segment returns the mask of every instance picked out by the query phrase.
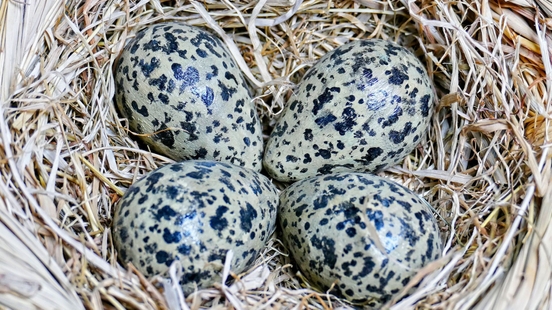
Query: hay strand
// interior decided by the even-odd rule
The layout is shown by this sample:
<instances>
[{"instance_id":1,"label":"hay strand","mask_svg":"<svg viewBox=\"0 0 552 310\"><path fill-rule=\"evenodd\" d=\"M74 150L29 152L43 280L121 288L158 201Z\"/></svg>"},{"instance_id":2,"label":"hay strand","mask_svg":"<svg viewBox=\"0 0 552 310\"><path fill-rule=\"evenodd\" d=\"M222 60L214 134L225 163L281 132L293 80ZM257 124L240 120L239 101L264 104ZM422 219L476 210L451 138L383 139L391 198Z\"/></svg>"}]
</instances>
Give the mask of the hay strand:
<instances>
[{"instance_id":1,"label":"hay strand","mask_svg":"<svg viewBox=\"0 0 552 310\"><path fill-rule=\"evenodd\" d=\"M0 1L0 146L0 306L18 309L167 309L234 308L351 309L349 304L325 292L315 291L296 270L275 234L250 271L236 275L226 266L223 277L234 280L185 296L177 283L180 267L174 264L167 273L148 280L132 266L120 266L110 238L111 209L130 185L153 169L173 161L138 147L112 104L114 93L113 66L126 41L149 24L171 19L211 29L223 39L253 88L257 108L268 134L291 92L309 67L321 56L344 43L361 38L381 38L394 41L412 50L425 63L439 98L428 137L400 164L380 173L421 194L438 214L445 247L444 258L422 270L407 288L412 290L388 304L391 309L537 309L551 308L552 242L551 134L550 115L552 108L552 7L548 1L387 1L349 0L329 2L320 0L200 1L127 1L123 0L53 1Z\"/></svg>"}]
</instances>

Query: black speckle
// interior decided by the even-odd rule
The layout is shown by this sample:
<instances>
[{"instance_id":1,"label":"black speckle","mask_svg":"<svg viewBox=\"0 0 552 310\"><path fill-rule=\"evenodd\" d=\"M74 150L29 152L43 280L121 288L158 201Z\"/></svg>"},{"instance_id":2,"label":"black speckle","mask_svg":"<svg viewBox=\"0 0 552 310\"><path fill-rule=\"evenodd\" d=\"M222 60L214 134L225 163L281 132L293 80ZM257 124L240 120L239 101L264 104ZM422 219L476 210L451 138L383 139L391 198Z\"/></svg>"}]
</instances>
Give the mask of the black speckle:
<instances>
[{"instance_id":1,"label":"black speckle","mask_svg":"<svg viewBox=\"0 0 552 310\"><path fill-rule=\"evenodd\" d=\"M228 207L224 206L219 206L216 211L216 215L211 217L210 218L210 224L211 228L217 231L221 231L225 229L228 225L228 223L227 219L222 216L229 210Z\"/></svg>"},{"instance_id":2,"label":"black speckle","mask_svg":"<svg viewBox=\"0 0 552 310\"><path fill-rule=\"evenodd\" d=\"M337 256L335 246L335 241L332 239L324 236L320 239L315 235L311 237L310 241L313 247L314 247L322 252L324 256L323 264L328 267L333 269L335 266L337 260Z\"/></svg>"},{"instance_id":3,"label":"black speckle","mask_svg":"<svg viewBox=\"0 0 552 310\"><path fill-rule=\"evenodd\" d=\"M165 242L169 244L172 243L178 243L182 239L182 235L181 233L177 231L175 232L171 232L168 228L164 228L163 233L163 238Z\"/></svg>"},{"instance_id":4,"label":"black speckle","mask_svg":"<svg viewBox=\"0 0 552 310\"><path fill-rule=\"evenodd\" d=\"M400 85L405 81L409 79L408 75L405 71L400 69L401 68L394 67L390 70L388 70L384 73L389 76L389 83L395 85Z\"/></svg>"},{"instance_id":5,"label":"black speckle","mask_svg":"<svg viewBox=\"0 0 552 310\"><path fill-rule=\"evenodd\" d=\"M240 211L240 228L245 232L249 232L252 228L252 222L257 218L258 214L254 207L250 204L246 202L246 208L241 208Z\"/></svg>"},{"instance_id":6,"label":"black speckle","mask_svg":"<svg viewBox=\"0 0 552 310\"><path fill-rule=\"evenodd\" d=\"M314 106L312 112L315 115L317 115L319 111L323 108L325 104L329 102L334 98L332 92L336 92L339 93L341 88L337 87L332 87L330 88L326 88L322 94L316 99L313 100Z\"/></svg>"},{"instance_id":7,"label":"black speckle","mask_svg":"<svg viewBox=\"0 0 552 310\"><path fill-rule=\"evenodd\" d=\"M170 184L172 185L167 185L165 192L166 198L172 200L177 200L178 202L178 196L181 190L181 188L177 186Z\"/></svg>"},{"instance_id":8,"label":"black speckle","mask_svg":"<svg viewBox=\"0 0 552 310\"><path fill-rule=\"evenodd\" d=\"M168 129L167 125L164 123L157 129L157 133L154 136L155 140L159 141L160 142L167 147L172 149L174 146L175 140L173 131Z\"/></svg>"},{"instance_id":9,"label":"black speckle","mask_svg":"<svg viewBox=\"0 0 552 310\"><path fill-rule=\"evenodd\" d=\"M363 262L364 262L362 270L359 272L358 277L356 276L352 278L355 279L356 279L365 277L371 273L372 273L373 269L374 268L376 264L373 261L371 257L363 257Z\"/></svg>"},{"instance_id":10,"label":"black speckle","mask_svg":"<svg viewBox=\"0 0 552 310\"><path fill-rule=\"evenodd\" d=\"M300 159L292 155L287 155L286 158L286 162L292 162L294 163L298 161Z\"/></svg>"},{"instance_id":11,"label":"black speckle","mask_svg":"<svg viewBox=\"0 0 552 310\"><path fill-rule=\"evenodd\" d=\"M395 198L393 197L382 197L378 194L377 194L375 195L374 196L374 200L378 201L384 207L388 208L395 200Z\"/></svg>"},{"instance_id":12,"label":"black speckle","mask_svg":"<svg viewBox=\"0 0 552 310\"><path fill-rule=\"evenodd\" d=\"M165 91L167 86L168 79L166 75L164 74L163 74L157 78L151 78L148 83L149 83L150 86L156 86L159 91Z\"/></svg>"},{"instance_id":13,"label":"black speckle","mask_svg":"<svg viewBox=\"0 0 552 310\"><path fill-rule=\"evenodd\" d=\"M401 107L398 105L397 105L394 110L392 114L388 116L387 120L383 121L381 124L382 128L385 128L394 124L398 122L399 118L403 115L403 111Z\"/></svg>"},{"instance_id":14,"label":"black speckle","mask_svg":"<svg viewBox=\"0 0 552 310\"><path fill-rule=\"evenodd\" d=\"M232 87L228 87L223 83L219 79L218 84L218 85L221 91L221 96L223 100L224 101L228 101L237 91L237 89Z\"/></svg>"},{"instance_id":15,"label":"black speckle","mask_svg":"<svg viewBox=\"0 0 552 310\"><path fill-rule=\"evenodd\" d=\"M214 98L214 94L212 88L208 87L205 88L205 93L201 95L201 99L202 101L208 109L210 115L212 112L210 108L213 102Z\"/></svg>"},{"instance_id":16,"label":"black speckle","mask_svg":"<svg viewBox=\"0 0 552 310\"><path fill-rule=\"evenodd\" d=\"M233 80L236 85L238 85L239 84L236 78L231 72L227 71L225 73L225 78L228 80Z\"/></svg>"},{"instance_id":17,"label":"black speckle","mask_svg":"<svg viewBox=\"0 0 552 310\"><path fill-rule=\"evenodd\" d=\"M321 128L332 122L333 122L338 118L332 114L329 114L315 119L315 123L321 127Z\"/></svg>"},{"instance_id":18,"label":"black speckle","mask_svg":"<svg viewBox=\"0 0 552 310\"><path fill-rule=\"evenodd\" d=\"M154 215L157 222L158 221L165 220L169 221L172 220L170 219L179 215L179 213L178 213L168 205L166 205L157 210L156 214Z\"/></svg>"},{"instance_id":19,"label":"black speckle","mask_svg":"<svg viewBox=\"0 0 552 310\"><path fill-rule=\"evenodd\" d=\"M256 120L257 119L251 119L253 120L249 123L246 123L246 128L251 134L255 134L256 128L255 128L257 123Z\"/></svg>"},{"instance_id":20,"label":"black speckle","mask_svg":"<svg viewBox=\"0 0 552 310\"><path fill-rule=\"evenodd\" d=\"M329 150L323 149L319 149L317 153L315 153L316 158L317 157L319 156L323 158L323 159L327 159L331 158L331 151Z\"/></svg>"},{"instance_id":21,"label":"black speckle","mask_svg":"<svg viewBox=\"0 0 552 310\"><path fill-rule=\"evenodd\" d=\"M364 90L367 88L365 87L370 87L377 83L378 81L377 77L374 77L373 74L372 70L368 68L363 68L361 82L357 84L357 88L360 90Z\"/></svg>"},{"instance_id":22,"label":"black speckle","mask_svg":"<svg viewBox=\"0 0 552 310\"><path fill-rule=\"evenodd\" d=\"M127 228L125 227L120 227L119 236L121 238L121 242L125 244L129 237L129 233Z\"/></svg>"},{"instance_id":23,"label":"black speckle","mask_svg":"<svg viewBox=\"0 0 552 310\"><path fill-rule=\"evenodd\" d=\"M384 226L383 215L382 211L378 210L374 211L370 209L369 209L365 211L367 215L369 220L372 221L372 222L378 232Z\"/></svg>"},{"instance_id":24,"label":"black speckle","mask_svg":"<svg viewBox=\"0 0 552 310\"><path fill-rule=\"evenodd\" d=\"M430 108L429 109L430 101L430 95L424 95L421 99L421 111L423 116L425 117L429 116L429 112Z\"/></svg>"},{"instance_id":25,"label":"black speckle","mask_svg":"<svg viewBox=\"0 0 552 310\"><path fill-rule=\"evenodd\" d=\"M395 201L402 206L406 211L406 212L410 213L411 211L411 206L412 208L411 204L405 201L399 200ZM422 227L421 227L422 229L424 228Z\"/></svg>"},{"instance_id":26,"label":"black speckle","mask_svg":"<svg viewBox=\"0 0 552 310\"><path fill-rule=\"evenodd\" d=\"M305 129L304 134L303 132L304 138L307 141L313 141L313 136L312 129Z\"/></svg>"},{"instance_id":27,"label":"black speckle","mask_svg":"<svg viewBox=\"0 0 552 310\"><path fill-rule=\"evenodd\" d=\"M319 195L313 202L314 210L320 209L322 208L326 208L327 205L329 201L329 195Z\"/></svg>"},{"instance_id":28,"label":"black speckle","mask_svg":"<svg viewBox=\"0 0 552 310\"><path fill-rule=\"evenodd\" d=\"M428 259L432 259L433 253L434 247L433 249L434 243L434 241L432 237L431 237L427 239L427 249L425 254L425 258ZM438 257L439 253L438 254L437 252L436 257ZM432 234L431 236L433 236Z\"/></svg>"},{"instance_id":29,"label":"black speckle","mask_svg":"<svg viewBox=\"0 0 552 310\"><path fill-rule=\"evenodd\" d=\"M389 139L395 144L399 144L403 142L406 137L407 136L412 132L414 131L412 127L412 123L408 121L402 131L398 131L392 130L389 133Z\"/></svg>"},{"instance_id":30,"label":"black speckle","mask_svg":"<svg viewBox=\"0 0 552 310\"><path fill-rule=\"evenodd\" d=\"M165 264L166 266L170 266L173 261L173 260L168 252L161 250L157 252L155 256L158 264Z\"/></svg>"},{"instance_id":31,"label":"black speckle","mask_svg":"<svg viewBox=\"0 0 552 310\"><path fill-rule=\"evenodd\" d=\"M197 84L199 81L199 71L195 68L190 66L184 71L179 63L174 63L170 66L173 71L173 75L175 79L182 82L180 86L180 92L182 93L185 88Z\"/></svg>"},{"instance_id":32,"label":"black speckle","mask_svg":"<svg viewBox=\"0 0 552 310\"><path fill-rule=\"evenodd\" d=\"M195 154L190 157L193 159L204 159L208 153L208 151L204 148L202 147L196 150L195 149Z\"/></svg>"},{"instance_id":33,"label":"black speckle","mask_svg":"<svg viewBox=\"0 0 552 310\"><path fill-rule=\"evenodd\" d=\"M204 31L200 31L196 36L191 39L190 38L190 43L197 47L199 47L203 42L203 46L212 54L218 58L220 58L223 56L219 53L218 53L214 47L219 45L219 42L217 38Z\"/></svg>"},{"instance_id":34,"label":"black speckle","mask_svg":"<svg viewBox=\"0 0 552 310\"><path fill-rule=\"evenodd\" d=\"M169 98L166 94L160 93L159 92L158 99L164 104L169 104L170 102Z\"/></svg>"},{"instance_id":35,"label":"black speckle","mask_svg":"<svg viewBox=\"0 0 552 310\"><path fill-rule=\"evenodd\" d=\"M192 250L192 246L186 244L182 244L178 246L177 249L179 253L184 255L188 255L190 254Z\"/></svg>"},{"instance_id":36,"label":"black speckle","mask_svg":"<svg viewBox=\"0 0 552 310\"><path fill-rule=\"evenodd\" d=\"M283 124L279 123L278 123L274 129L271 134L271 137L282 137L285 133L288 127L288 125L286 121L284 121Z\"/></svg>"},{"instance_id":37,"label":"black speckle","mask_svg":"<svg viewBox=\"0 0 552 310\"><path fill-rule=\"evenodd\" d=\"M184 132L188 134L188 141L195 141L199 139L199 137L196 133L197 129L196 124L193 122L182 122L181 121L180 126Z\"/></svg>"},{"instance_id":38,"label":"black speckle","mask_svg":"<svg viewBox=\"0 0 552 310\"><path fill-rule=\"evenodd\" d=\"M355 160L358 162L361 162L367 165L370 164L383 153L383 150L379 147L370 147L366 152L359 160Z\"/></svg>"},{"instance_id":39,"label":"black speckle","mask_svg":"<svg viewBox=\"0 0 552 310\"><path fill-rule=\"evenodd\" d=\"M229 191L233 192L237 191L236 190L229 177L221 177L220 179L219 177L219 182L225 186Z\"/></svg>"},{"instance_id":40,"label":"black speckle","mask_svg":"<svg viewBox=\"0 0 552 310\"><path fill-rule=\"evenodd\" d=\"M207 52L199 48L197 48L196 51L196 53L199 57L204 58L208 56Z\"/></svg>"},{"instance_id":41,"label":"black speckle","mask_svg":"<svg viewBox=\"0 0 552 310\"><path fill-rule=\"evenodd\" d=\"M147 244L144 248L144 250L147 252L145 253L151 254L155 253L157 249L157 243L150 243L152 244Z\"/></svg>"},{"instance_id":42,"label":"black speckle","mask_svg":"<svg viewBox=\"0 0 552 310\"><path fill-rule=\"evenodd\" d=\"M297 217L299 217L304 213L302 212L308 208L308 205L307 204L303 204L299 206L294 209L294 212Z\"/></svg>"},{"instance_id":43,"label":"black speckle","mask_svg":"<svg viewBox=\"0 0 552 310\"><path fill-rule=\"evenodd\" d=\"M351 131L353 127L357 124L356 120L357 116L354 109L350 107L347 107L343 110L342 115L342 121L339 122L334 125L335 130L339 132L342 136L346 134L346 132Z\"/></svg>"},{"instance_id":44,"label":"black speckle","mask_svg":"<svg viewBox=\"0 0 552 310\"><path fill-rule=\"evenodd\" d=\"M158 58L153 57L149 63L148 63L142 59L139 62L139 66L142 73L145 77L149 78L151 73L156 69L160 67L160 62Z\"/></svg>"}]
</instances>

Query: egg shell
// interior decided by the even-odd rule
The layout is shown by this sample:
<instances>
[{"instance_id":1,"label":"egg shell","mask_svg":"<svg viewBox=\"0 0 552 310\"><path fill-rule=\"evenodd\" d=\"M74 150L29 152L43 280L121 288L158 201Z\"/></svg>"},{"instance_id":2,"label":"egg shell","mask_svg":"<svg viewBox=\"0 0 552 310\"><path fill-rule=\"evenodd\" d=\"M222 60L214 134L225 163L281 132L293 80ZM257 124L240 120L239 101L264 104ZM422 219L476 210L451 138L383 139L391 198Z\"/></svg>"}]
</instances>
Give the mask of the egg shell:
<instances>
[{"instance_id":1,"label":"egg shell","mask_svg":"<svg viewBox=\"0 0 552 310\"><path fill-rule=\"evenodd\" d=\"M239 273L250 267L274 230L278 201L278 191L267 178L255 171L216 161L197 160L170 164L151 172L131 186L115 207L113 222L113 238L115 247L123 264L131 262L147 277L166 272L173 261L180 260L182 267L181 283L185 293L190 294L196 287L205 288L221 280L222 268L226 259L227 251L232 250L234 255L231 262L232 272Z\"/></svg>"},{"instance_id":2,"label":"egg shell","mask_svg":"<svg viewBox=\"0 0 552 310\"><path fill-rule=\"evenodd\" d=\"M390 180L369 174L359 173L336 173L298 181L281 192L280 199L278 221L283 241L300 270L311 283L323 291L327 290L336 282L333 292L356 304L365 304L376 307L388 301L403 288L421 268L440 257L442 248L438 225L428 206L427 202L406 188Z\"/></svg>"},{"instance_id":3,"label":"egg shell","mask_svg":"<svg viewBox=\"0 0 552 310\"><path fill-rule=\"evenodd\" d=\"M241 72L225 46L219 38L202 29L175 22L167 22L150 26L140 31L124 48L115 71L116 93L116 104L122 116L128 119L130 129L134 132L140 134L139 138L155 151L178 161L189 159L206 159L226 162L260 171L262 167L262 156L263 144L260 122L246 82Z\"/></svg>"},{"instance_id":4,"label":"egg shell","mask_svg":"<svg viewBox=\"0 0 552 310\"><path fill-rule=\"evenodd\" d=\"M405 48L388 41L374 39L353 41L327 53L307 72L288 101L267 142L263 162L265 169L271 177L284 182L294 181L318 175L339 172L374 172L401 161L418 145L427 130L433 106L433 91L431 82L421 62Z\"/></svg>"}]
</instances>

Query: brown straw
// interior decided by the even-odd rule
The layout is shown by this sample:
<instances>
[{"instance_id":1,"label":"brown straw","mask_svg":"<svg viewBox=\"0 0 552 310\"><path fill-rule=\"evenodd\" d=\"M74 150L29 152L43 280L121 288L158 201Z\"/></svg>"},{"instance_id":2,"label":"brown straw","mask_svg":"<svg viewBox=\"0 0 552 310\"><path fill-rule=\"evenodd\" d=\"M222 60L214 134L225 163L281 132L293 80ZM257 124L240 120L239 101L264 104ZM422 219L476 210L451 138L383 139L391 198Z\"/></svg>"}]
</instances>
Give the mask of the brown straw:
<instances>
[{"instance_id":1,"label":"brown straw","mask_svg":"<svg viewBox=\"0 0 552 310\"><path fill-rule=\"evenodd\" d=\"M318 292L298 273L278 238L274 235L252 269L241 275L226 269L226 277L235 279L232 285L221 283L185 297L177 284L179 271L176 265L167 273L148 280L132 266L119 265L110 234L112 208L132 182L172 160L140 148L129 133L127 121L119 117L113 105L114 92L113 66L125 43L142 28L153 23L170 20L208 28L222 37L254 90L256 104L267 135L294 88L308 68L325 53L349 41L364 38L383 38L410 48L424 63L435 85L438 100L428 136L402 163L381 173L423 196L437 213L445 246L444 258L424 268L408 285L409 294L386 305L393 309L551 309L552 251L551 125L552 99L552 5L546 0L476 1L265 0L145 1L113 0L61 1L12 0L0 2L0 236L0 309L346 309L352 305L324 292Z\"/></svg>"}]
</instances>

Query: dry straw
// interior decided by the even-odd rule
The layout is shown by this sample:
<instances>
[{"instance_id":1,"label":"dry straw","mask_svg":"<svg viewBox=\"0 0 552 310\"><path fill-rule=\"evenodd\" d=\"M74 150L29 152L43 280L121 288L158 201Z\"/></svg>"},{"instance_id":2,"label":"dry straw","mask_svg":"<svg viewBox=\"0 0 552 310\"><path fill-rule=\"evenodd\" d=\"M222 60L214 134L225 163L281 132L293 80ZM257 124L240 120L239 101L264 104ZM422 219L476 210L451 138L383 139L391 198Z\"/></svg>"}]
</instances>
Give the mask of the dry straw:
<instances>
[{"instance_id":1,"label":"dry straw","mask_svg":"<svg viewBox=\"0 0 552 310\"><path fill-rule=\"evenodd\" d=\"M402 164L382 172L424 196L439 215L446 249L444 258L427 267L409 285L412 294L388 306L394 309L552 309L552 191L550 187L552 72L552 6L548 0L428 1L321 1L315 0L205 1L55 0L5 0L0 2L0 276L0 309L198 309L208 307L215 309L337 309L351 306L323 292L314 292L294 269L280 241L274 236L252 270L240 276L225 268L225 278L236 278L231 286L224 283L185 297L175 282L180 273L176 265L164 276L146 280L134 267L118 265L110 236L111 209L128 186L151 170L170 162L167 158L139 149L113 107L113 65L126 40L146 25L168 19L209 28L223 38L256 92L256 103L268 133L292 88L316 59L341 44L360 38L381 38L398 42L414 51L427 66L439 97L428 138Z\"/></svg>"}]
</instances>

